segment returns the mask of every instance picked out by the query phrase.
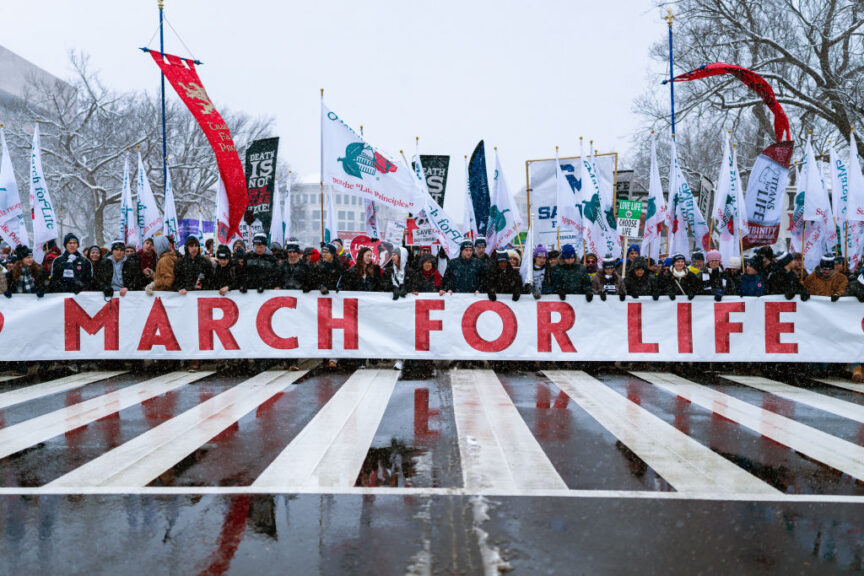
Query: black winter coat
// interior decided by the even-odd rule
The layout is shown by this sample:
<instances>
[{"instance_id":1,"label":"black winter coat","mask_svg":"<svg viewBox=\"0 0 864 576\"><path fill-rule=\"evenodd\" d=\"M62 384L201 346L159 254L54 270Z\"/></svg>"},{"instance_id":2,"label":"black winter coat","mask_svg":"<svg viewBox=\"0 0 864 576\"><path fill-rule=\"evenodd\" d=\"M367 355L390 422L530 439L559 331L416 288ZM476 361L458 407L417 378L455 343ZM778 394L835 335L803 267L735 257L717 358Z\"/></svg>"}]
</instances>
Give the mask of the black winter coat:
<instances>
[{"instance_id":1,"label":"black winter coat","mask_svg":"<svg viewBox=\"0 0 864 576\"><path fill-rule=\"evenodd\" d=\"M218 290L227 286L229 290L237 290L240 286L239 278L240 270L240 266L233 261L229 261L224 267L217 263L213 271L212 288Z\"/></svg>"},{"instance_id":2,"label":"black winter coat","mask_svg":"<svg viewBox=\"0 0 864 576\"><path fill-rule=\"evenodd\" d=\"M654 274L646 270L641 277L637 277L633 269L627 271L625 282L626 294L632 296L652 296L659 293L659 289L656 277Z\"/></svg>"},{"instance_id":3,"label":"black winter coat","mask_svg":"<svg viewBox=\"0 0 864 576\"><path fill-rule=\"evenodd\" d=\"M144 277L141 271L140 261L137 254L127 256L122 266L122 279L123 287L133 291L142 290L145 283ZM112 286L113 270L113 258L109 255L97 264L94 277L95 290L103 291Z\"/></svg>"},{"instance_id":4,"label":"black winter coat","mask_svg":"<svg viewBox=\"0 0 864 576\"><path fill-rule=\"evenodd\" d=\"M329 290L335 290L342 285L341 280L343 273L343 268L336 258L330 262L326 262L322 259L315 263L312 267L312 284L314 288L319 288L323 286Z\"/></svg>"},{"instance_id":5,"label":"black winter coat","mask_svg":"<svg viewBox=\"0 0 864 576\"><path fill-rule=\"evenodd\" d=\"M209 259L200 254L193 258L186 254L179 258L175 264L175 270L174 289L177 291L184 289L188 291L199 290L208 290L212 288L213 271L213 266ZM201 288L196 287L200 279Z\"/></svg>"},{"instance_id":6,"label":"black winter coat","mask_svg":"<svg viewBox=\"0 0 864 576\"><path fill-rule=\"evenodd\" d=\"M435 277L441 278L436 268L433 267L428 276L423 274L422 270L412 268L407 271L406 285L407 291L411 292L426 293L437 292L443 289L443 280L437 287L435 284Z\"/></svg>"},{"instance_id":7,"label":"black winter coat","mask_svg":"<svg viewBox=\"0 0 864 576\"><path fill-rule=\"evenodd\" d=\"M467 259L459 257L449 261L443 278L444 290L456 293L463 293L486 292L486 283L487 269L484 261L474 257Z\"/></svg>"},{"instance_id":8,"label":"black winter coat","mask_svg":"<svg viewBox=\"0 0 864 576\"><path fill-rule=\"evenodd\" d=\"M771 295L777 295L792 296L796 295L809 294L807 290L801 282L799 273L794 271L790 271L783 268L778 268L773 271L769 277L767 284L768 288L767 293Z\"/></svg>"},{"instance_id":9,"label":"black winter coat","mask_svg":"<svg viewBox=\"0 0 864 576\"><path fill-rule=\"evenodd\" d=\"M249 290L268 289L272 289L279 286L279 261L271 254L258 254L253 251L249 251L245 256L245 266L241 281L241 286Z\"/></svg>"},{"instance_id":10,"label":"black winter coat","mask_svg":"<svg viewBox=\"0 0 864 576\"><path fill-rule=\"evenodd\" d=\"M688 296L701 294L703 289L703 283L700 278L688 270L686 276L679 280L674 278L671 270L667 270L660 279L659 283L660 293L665 295Z\"/></svg>"},{"instance_id":11,"label":"black winter coat","mask_svg":"<svg viewBox=\"0 0 864 576\"><path fill-rule=\"evenodd\" d=\"M522 281L518 270L514 269L508 260L503 270L497 266L491 269L487 278L487 292L490 294L509 294L522 293Z\"/></svg>"},{"instance_id":12,"label":"black winter coat","mask_svg":"<svg viewBox=\"0 0 864 576\"><path fill-rule=\"evenodd\" d=\"M560 264L552 269L552 279L555 293L562 294L593 294L591 283L591 278L583 265L577 262L572 265Z\"/></svg>"},{"instance_id":13,"label":"black winter coat","mask_svg":"<svg viewBox=\"0 0 864 576\"><path fill-rule=\"evenodd\" d=\"M343 275L343 284L342 289L349 291L359 291L376 292L382 290L382 281L383 277L380 266L373 264L369 268L371 269L365 277L359 275L357 265L354 266Z\"/></svg>"},{"instance_id":14,"label":"black winter coat","mask_svg":"<svg viewBox=\"0 0 864 576\"><path fill-rule=\"evenodd\" d=\"M302 290L307 292L316 287L314 284L314 280L312 272L309 266L301 260L294 264L290 264L286 259L281 265L279 287L291 290Z\"/></svg>"},{"instance_id":15,"label":"black winter coat","mask_svg":"<svg viewBox=\"0 0 864 576\"><path fill-rule=\"evenodd\" d=\"M71 253L65 252L52 262L49 288L52 293L77 293L87 289L93 284L93 270L90 260L83 258L79 252Z\"/></svg>"}]
</instances>

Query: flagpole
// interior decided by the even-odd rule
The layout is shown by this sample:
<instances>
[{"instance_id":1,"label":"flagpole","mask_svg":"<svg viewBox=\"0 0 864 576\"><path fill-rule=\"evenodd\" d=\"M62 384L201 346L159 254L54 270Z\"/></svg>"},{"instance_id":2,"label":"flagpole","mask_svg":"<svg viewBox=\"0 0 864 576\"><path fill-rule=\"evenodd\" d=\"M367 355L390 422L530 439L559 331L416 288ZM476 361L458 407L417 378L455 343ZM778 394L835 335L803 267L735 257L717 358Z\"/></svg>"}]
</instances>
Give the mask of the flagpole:
<instances>
[{"instance_id":1,"label":"flagpole","mask_svg":"<svg viewBox=\"0 0 864 576\"><path fill-rule=\"evenodd\" d=\"M167 183L167 150L166 135L167 131L166 126L165 84L165 75L160 68L161 84L161 113L162 135L163 169L163 196ZM160 54L164 59L164 28L163 26L164 0L158 0L159 18L160 44Z\"/></svg>"},{"instance_id":2,"label":"flagpole","mask_svg":"<svg viewBox=\"0 0 864 576\"><path fill-rule=\"evenodd\" d=\"M667 15L663 18L667 21L668 27L669 63L670 104L671 112L671 131L674 137L675 131L675 118L674 95L674 78L673 65L674 61L673 50L673 33L672 29L675 16L670 5L668 9Z\"/></svg>"},{"instance_id":3,"label":"flagpole","mask_svg":"<svg viewBox=\"0 0 864 576\"><path fill-rule=\"evenodd\" d=\"M742 275L745 271L743 241L743 235L740 223L741 218L740 213L742 207L737 203L738 197L736 193L736 217L740 220L736 224L736 231L738 235L739 245L739 249L741 264L741 269ZM733 143L733 156L737 150L737 143ZM735 165L737 169L737 156L734 156L735 160ZM736 170L736 178L738 174Z\"/></svg>"},{"instance_id":4,"label":"flagpole","mask_svg":"<svg viewBox=\"0 0 864 576\"><path fill-rule=\"evenodd\" d=\"M560 212L557 216L556 229L556 240L557 250L560 251L560 221L561 217ZM560 160L558 159L559 155L559 148L560 147L556 146L556 179L558 173L560 170ZM559 213L560 211L560 205L559 207ZM556 186L558 185L556 181Z\"/></svg>"},{"instance_id":5,"label":"flagpole","mask_svg":"<svg viewBox=\"0 0 864 576\"><path fill-rule=\"evenodd\" d=\"M320 204L321 226L321 241L323 244L325 240L324 209L324 192L323 179L324 147L323 139L324 135L322 129L321 134L320 157ZM323 105L324 88L320 88L320 98L322 113L323 115Z\"/></svg>"}]
</instances>

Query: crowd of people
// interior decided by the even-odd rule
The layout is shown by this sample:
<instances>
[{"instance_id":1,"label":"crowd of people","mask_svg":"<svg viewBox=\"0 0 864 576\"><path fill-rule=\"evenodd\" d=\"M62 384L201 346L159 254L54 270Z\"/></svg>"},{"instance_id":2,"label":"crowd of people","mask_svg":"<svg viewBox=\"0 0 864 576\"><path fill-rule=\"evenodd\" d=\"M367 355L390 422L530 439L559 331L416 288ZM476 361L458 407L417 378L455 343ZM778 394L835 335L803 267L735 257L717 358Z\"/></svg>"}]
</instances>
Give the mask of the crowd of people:
<instances>
[{"instance_id":1,"label":"crowd of people","mask_svg":"<svg viewBox=\"0 0 864 576\"><path fill-rule=\"evenodd\" d=\"M8 299L17 293L37 294L100 291L107 297L123 296L129 291L175 291L181 294L198 290L216 290L222 293L286 289L306 292L355 291L392 293L393 300L420 293L473 293L494 300L503 295L517 301L524 295L556 295L563 301L570 295L584 295L587 301L611 297L690 298L707 294L719 301L728 296L780 295L807 300L811 295L828 296L834 301L847 294L864 302L864 275L846 276L843 259L827 254L813 273L803 274L801 254L774 253L771 247L762 247L743 261L731 257L724 268L720 251L694 252L689 260L681 253L656 260L642 257L636 244L626 251L626 261L589 253L580 259L573 245L564 245L560 251L537 245L532 252L532 282L522 282L522 254L516 247L487 254L485 238L462 242L459 256L450 260L430 246L393 248L392 253L377 256L365 246L353 258L340 239L312 248L290 239L284 247L268 243L265 234L255 235L251 251L238 239L231 247L208 240L202 248L197 237L189 236L179 251L170 237L158 235L144 241L141 251L116 240L108 247L91 246L80 252L76 235L66 234L62 248L49 246L42 263L37 263L30 248L21 245L1 253L0 289Z\"/></svg>"}]
</instances>

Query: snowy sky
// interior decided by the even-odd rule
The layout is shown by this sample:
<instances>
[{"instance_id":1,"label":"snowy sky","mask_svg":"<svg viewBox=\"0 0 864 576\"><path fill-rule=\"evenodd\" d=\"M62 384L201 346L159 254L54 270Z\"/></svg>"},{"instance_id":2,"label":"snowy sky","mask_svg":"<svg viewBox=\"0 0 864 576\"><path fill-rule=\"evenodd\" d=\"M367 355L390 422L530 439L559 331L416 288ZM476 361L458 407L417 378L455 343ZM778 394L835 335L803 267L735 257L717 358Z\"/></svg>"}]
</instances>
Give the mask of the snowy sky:
<instances>
[{"instance_id":1,"label":"snowy sky","mask_svg":"<svg viewBox=\"0 0 864 576\"><path fill-rule=\"evenodd\" d=\"M593 138L601 151L627 152L638 119L632 112L632 99L644 90L659 66L648 59L649 46L667 33L660 11L648 0L617 0L609 2L482 0L402 1L230 2L223 0L166 0L166 16L195 56L205 62L199 73L216 105L275 117L281 153L301 176L319 172L319 89L324 87L326 104L356 129L362 123L369 142L397 156L399 149L413 150L415 136L419 136L421 153L453 155L454 184L462 179L462 155L470 154L479 139L485 138L491 166L492 146L498 145L507 178L514 190L524 185L524 160L554 156L554 145L561 146L561 156L578 153L578 137ZM159 74L151 59L138 50L158 29L157 0L39 0L37 2L0 2L0 22L4 22L1 44L59 77L70 75L66 51L75 48L87 52L106 83L114 88L159 90ZM188 52L166 26L166 51L183 55ZM158 48L158 34L148 45Z\"/></svg>"}]
</instances>

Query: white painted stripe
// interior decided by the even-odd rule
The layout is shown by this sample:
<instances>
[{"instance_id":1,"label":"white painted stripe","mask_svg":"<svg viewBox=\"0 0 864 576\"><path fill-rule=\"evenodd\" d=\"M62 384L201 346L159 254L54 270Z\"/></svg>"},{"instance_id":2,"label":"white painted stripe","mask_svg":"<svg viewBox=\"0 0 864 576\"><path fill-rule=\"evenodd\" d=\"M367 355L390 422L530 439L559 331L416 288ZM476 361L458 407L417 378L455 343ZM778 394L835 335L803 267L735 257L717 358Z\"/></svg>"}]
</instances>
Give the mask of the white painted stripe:
<instances>
[{"instance_id":1,"label":"white painted stripe","mask_svg":"<svg viewBox=\"0 0 864 576\"><path fill-rule=\"evenodd\" d=\"M125 373L125 371L98 371L75 374L51 381L45 382L6 392L0 394L0 410L4 408L46 396L75 389L97 381L117 376Z\"/></svg>"},{"instance_id":2,"label":"white painted stripe","mask_svg":"<svg viewBox=\"0 0 864 576\"><path fill-rule=\"evenodd\" d=\"M864 383L854 383L846 380L835 378L816 378L813 380L826 384L851 391L864 394Z\"/></svg>"},{"instance_id":3,"label":"white painted stripe","mask_svg":"<svg viewBox=\"0 0 864 576\"><path fill-rule=\"evenodd\" d=\"M721 375L721 377L774 395L792 401L807 405L829 413L837 415L864 424L864 406L856 404L812 391L761 377L730 375Z\"/></svg>"},{"instance_id":4,"label":"white painted stripe","mask_svg":"<svg viewBox=\"0 0 864 576\"><path fill-rule=\"evenodd\" d=\"M474 490L491 488L515 491L530 489L566 489L566 484L559 474L522 418L502 384L492 370L465 370L455 369L450 371L455 419L465 488Z\"/></svg>"},{"instance_id":5,"label":"white painted stripe","mask_svg":"<svg viewBox=\"0 0 864 576\"><path fill-rule=\"evenodd\" d=\"M328 487L346 488L354 485L397 381L399 373L393 370L370 370L362 369L356 371L329 401L298 434L254 482L252 486L283 490L299 487L315 488Z\"/></svg>"},{"instance_id":6,"label":"white painted stripe","mask_svg":"<svg viewBox=\"0 0 864 576\"><path fill-rule=\"evenodd\" d=\"M779 494L779 491L739 467L584 372L578 371L544 371L546 375L581 407L677 490L681 492L732 494Z\"/></svg>"},{"instance_id":7,"label":"white painted stripe","mask_svg":"<svg viewBox=\"0 0 864 576\"><path fill-rule=\"evenodd\" d=\"M864 480L864 447L857 445L780 415L753 405L705 386L690 381L670 373L631 372L636 376L649 382L667 391L737 423L779 443L860 480Z\"/></svg>"},{"instance_id":8,"label":"white painted stripe","mask_svg":"<svg viewBox=\"0 0 864 576\"><path fill-rule=\"evenodd\" d=\"M490 489L480 490L461 488L406 487L401 488L381 487L299 487L279 493L294 494L339 495L419 496L472 496L606 499L610 498L674 501L762 502L831 504L835 503L864 504L864 496L801 494L730 494L645 491L581 490L562 490L546 489L511 491ZM203 495L273 494L271 487L241 486L140 487L136 488L114 487L43 487L20 487L0 488L0 496L73 495L165 495L170 496Z\"/></svg>"},{"instance_id":9,"label":"white painted stripe","mask_svg":"<svg viewBox=\"0 0 864 576\"><path fill-rule=\"evenodd\" d=\"M161 474L181 461L195 450L303 376L307 372L266 371L196 406L51 482L48 486L145 486Z\"/></svg>"},{"instance_id":10,"label":"white painted stripe","mask_svg":"<svg viewBox=\"0 0 864 576\"><path fill-rule=\"evenodd\" d=\"M19 379L24 377L26 375L20 374L22 375L8 375L0 376L0 383L6 382Z\"/></svg>"},{"instance_id":11,"label":"white painted stripe","mask_svg":"<svg viewBox=\"0 0 864 576\"><path fill-rule=\"evenodd\" d=\"M97 420L210 375L215 372L173 372L137 384L72 405L0 430L0 458L4 458L19 451Z\"/></svg>"}]
</instances>

